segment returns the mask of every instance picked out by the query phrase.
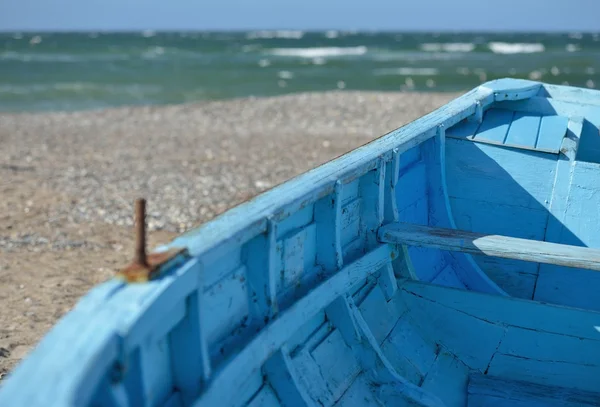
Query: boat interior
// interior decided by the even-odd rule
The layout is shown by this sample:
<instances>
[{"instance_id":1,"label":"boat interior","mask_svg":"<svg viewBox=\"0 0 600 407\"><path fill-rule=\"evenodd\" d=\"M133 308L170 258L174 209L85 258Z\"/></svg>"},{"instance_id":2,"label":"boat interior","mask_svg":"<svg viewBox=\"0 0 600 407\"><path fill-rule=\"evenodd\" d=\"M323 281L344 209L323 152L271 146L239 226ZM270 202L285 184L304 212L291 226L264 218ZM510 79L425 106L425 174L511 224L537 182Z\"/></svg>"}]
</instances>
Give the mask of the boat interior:
<instances>
[{"instance_id":1,"label":"boat interior","mask_svg":"<svg viewBox=\"0 0 600 407\"><path fill-rule=\"evenodd\" d=\"M600 133L600 93L506 79L488 84L426 117L261 196L197 230L186 233L162 249L184 247L187 251L176 258L157 279L136 286L115 280L93 289L39 346L53 351L53 384L22 400L62 400L68 405L119 406L450 406L600 406ZM27 360L16 373L33 381L50 372ZM289 200L282 206L275 201L282 196ZM78 367L64 373L59 367ZM64 330L72 331L66 342ZM85 324L92 317L97 323Z\"/></svg>"}]
</instances>

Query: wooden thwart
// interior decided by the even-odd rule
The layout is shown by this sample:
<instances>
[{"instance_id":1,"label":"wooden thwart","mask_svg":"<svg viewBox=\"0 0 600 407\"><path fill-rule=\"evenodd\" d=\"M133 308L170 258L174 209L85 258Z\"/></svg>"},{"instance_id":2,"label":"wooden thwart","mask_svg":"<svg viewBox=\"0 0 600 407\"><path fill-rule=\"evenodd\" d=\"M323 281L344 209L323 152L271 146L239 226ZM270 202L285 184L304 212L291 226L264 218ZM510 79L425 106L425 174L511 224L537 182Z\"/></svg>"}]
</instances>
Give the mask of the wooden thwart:
<instances>
[{"instance_id":1,"label":"wooden thwart","mask_svg":"<svg viewBox=\"0 0 600 407\"><path fill-rule=\"evenodd\" d=\"M438 228L404 223L393 223L381 227L378 232L378 237L381 242L388 243L402 244L419 247L436 248L442 250L453 251L534 262L600 271L600 250L596 249L517 238L497 235L487 235L459 230Z\"/></svg>"}]
</instances>

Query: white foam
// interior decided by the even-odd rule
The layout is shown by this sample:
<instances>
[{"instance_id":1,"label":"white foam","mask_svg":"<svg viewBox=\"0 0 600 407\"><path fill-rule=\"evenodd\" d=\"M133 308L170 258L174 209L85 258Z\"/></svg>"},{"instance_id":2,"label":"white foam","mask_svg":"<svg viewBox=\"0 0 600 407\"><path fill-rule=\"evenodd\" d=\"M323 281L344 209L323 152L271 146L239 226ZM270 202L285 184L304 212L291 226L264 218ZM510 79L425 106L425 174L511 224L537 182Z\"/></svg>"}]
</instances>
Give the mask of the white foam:
<instances>
[{"instance_id":1,"label":"white foam","mask_svg":"<svg viewBox=\"0 0 600 407\"><path fill-rule=\"evenodd\" d=\"M542 72L538 70L533 70L535 71L530 72L529 77L529 79L534 80L539 80L542 78L543 74Z\"/></svg>"},{"instance_id":2,"label":"white foam","mask_svg":"<svg viewBox=\"0 0 600 407\"><path fill-rule=\"evenodd\" d=\"M433 76L438 74L439 70L435 68L420 68L402 67L397 68L389 68L377 69L372 72L377 76L401 75L402 76Z\"/></svg>"},{"instance_id":3,"label":"white foam","mask_svg":"<svg viewBox=\"0 0 600 407\"><path fill-rule=\"evenodd\" d=\"M574 44L567 44L566 48L565 48L567 52L576 52L580 50L581 49L578 45Z\"/></svg>"},{"instance_id":4,"label":"white foam","mask_svg":"<svg viewBox=\"0 0 600 407\"><path fill-rule=\"evenodd\" d=\"M366 46L358 46L356 47L326 47L304 48L279 48L271 49L268 53L279 56L297 57L306 58L320 58L346 56L357 56L366 54L368 50Z\"/></svg>"},{"instance_id":5,"label":"white foam","mask_svg":"<svg viewBox=\"0 0 600 407\"><path fill-rule=\"evenodd\" d=\"M535 53L544 52L545 48L543 44L539 43L515 43L495 42L491 42L487 44L491 51L498 54L506 54L529 53Z\"/></svg>"},{"instance_id":6,"label":"white foam","mask_svg":"<svg viewBox=\"0 0 600 407\"><path fill-rule=\"evenodd\" d=\"M260 59L258 63L259 66L262 67L266 67L272 64L271 63L268 59Z\"/></svg>"},{"instance_id":7,"label":"white foam","mask_svg":"<svg viewBox=\"0 0 600 407\"><path fill-rule=\"evenodd\" d=\"M249 32L246 36L247 39L271 39L275 38L290 39L301 39L304 35L304 31L294 30L279 30L275 31L262 30L256 31Z\"/></svg>"},{"instance_id":8,"label":"white foam","mask_svg":"<svg viewBox=\"0 0 600 407\"><path fill-rule=\"evenodd\" d=\"M421 50L428 52L453 52L457 53L464 52L472 52L475 48L475 44L471 43L425 43L421 45Z\"/></svg>"},{"instance_id":9,"label":"white foam","mask_svg":"<svg viewBox=\"0 0 600 407\"><path fill-rule=\"evenodd\" d=\"M15 33L12 38L15 39L21 39L23 38L23 34L19 33Z\"/></svg>"},{"instance_id":10,"label":"white foam","mask_svg":"<svg viewBox=\"0 0 600 407\"><path fill-rule=\"evenodd\" d=\"M150 30L145 30L140 34L145 38L148 38L153 37L157 34L154 31Z\"/></svg>"},{"instance_id":11,"label":"white foam","mask_svg":"<svg viewBox=\"0 0 600 407\"><path fill-rule=\"evenodd\" d=\"M126 54L114 54L106 53L75 55L70 54L52 53L19 52L11 51L6 51L4 52L0 52L0 61L5 60L13 60L25 62L59 62L70 63L92 61L109 61L126 60L130 59L130 56Z\"/></svg>"},{"instance_id":12,"label":"white foam","mask_svg":"<svg viewBox=\"0 0 600 407\"><path fill-rule=\"evenodd\" d=\"M325 33L325 37L331 39L339 37L339 32L334 30L330 30Z\"/></svg>"},{"instance_id":13,"label":"white foam","mask_svg":"<svg viewBox=\"0 0 600 407\"><path fill-rule=\"evenodd\" d=\"M278 73L278 77L282 79L292 79L294 76L293 72L287 71L279 71Z\"/></svg>"},{"instance_id":14,"label":"white foam","mask_svg":"<svg viewBox=\"0 0 600 407\"><path fill-rule=\"evenodd\" d=\"M149 48L147 50L142 53L142 58L145 59L154 59L165 53L165 48L160 46L157 46Z\"/></svg>"},{"instance_id":15,"label":"white foam","mask_svg":"<svg viewBox=\"0 0 600 407\"><path fill-rule=\"evenodd\" d=\"M38 44L42 42L42 37L38 35L35 35L37 36L33 36L30 40L29 43L33 45Z\"/></svg>"},{"instance_id":16,"label":"white foam","mask_svg":"<svg viewBox=\"0 0 600 407\"><path fill-rule=\"evenodd\" d=\"M90 91L99 92L110 94L124 94L138 96L150 93L157 93L161 91L161 87L155 85L133 84L126 85L114 84L100 84L85 82L62 82L64 83L42 84L14 85L0 85L0 93L25 94L50 92L57 91L61 92L82 93Z\"/></svg>"}]
</instances>

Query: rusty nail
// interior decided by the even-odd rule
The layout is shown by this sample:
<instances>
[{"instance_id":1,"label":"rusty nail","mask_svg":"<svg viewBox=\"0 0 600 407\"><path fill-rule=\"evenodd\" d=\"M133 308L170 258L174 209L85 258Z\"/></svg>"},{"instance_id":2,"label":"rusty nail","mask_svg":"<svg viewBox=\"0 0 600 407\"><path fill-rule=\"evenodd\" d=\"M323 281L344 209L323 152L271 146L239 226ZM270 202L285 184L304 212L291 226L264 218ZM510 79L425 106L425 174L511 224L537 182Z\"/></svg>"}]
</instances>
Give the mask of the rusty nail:
<instances>
[{"instance_id":1,"label":"rusty nail","mask_svg":"<svg viewBox=\"0 0 600 407\"><path fill-rule=\"evenodd\" d=\"M135 205L136 240L136 244L134 258L134 263L147 267L148 266L146 250L146 200L142 198L136 200Z\"/></svg>"}]
</instances>

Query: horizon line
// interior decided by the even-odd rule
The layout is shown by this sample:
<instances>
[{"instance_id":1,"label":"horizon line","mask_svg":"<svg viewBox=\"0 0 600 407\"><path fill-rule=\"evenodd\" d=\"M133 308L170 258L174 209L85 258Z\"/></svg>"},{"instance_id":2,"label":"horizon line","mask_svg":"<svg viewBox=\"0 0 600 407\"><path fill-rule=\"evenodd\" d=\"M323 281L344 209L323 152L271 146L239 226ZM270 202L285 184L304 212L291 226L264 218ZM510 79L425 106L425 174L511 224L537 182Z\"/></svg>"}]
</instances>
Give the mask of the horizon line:
<instances>
[{"instance_id":1,"label":"horizon line","mask_svg":"<svg viewBox=\"0 0 600 407\"><path fill-rule=\"evenodd\" d=\"M487 30L477 29L442 29L438 30L424 29L365 29L315 28L308 29L292 28L243 28L237 29L218 28L204 29L187 28L179 29L155 29L151 28L137 29L122 28L108 29L57 29L53 28L25 29L4 29L0 27L0 33L4 34L9 33L18 33L22 34L29 33L111 33L142 33L146 32L159 33L205 33L218 32L241 33L263 31L269 32L294 31L298 31L304 33L322 33L332 31L351 33L424 33L437 34L460 33L487 34L491 33L522 34L569 34L573 33L590 34L600 34L600 30L583 30L579 29L575 30L565 29L558 30L554 29L542 30L508 29Z\"/></svg>"}]
</instances>

